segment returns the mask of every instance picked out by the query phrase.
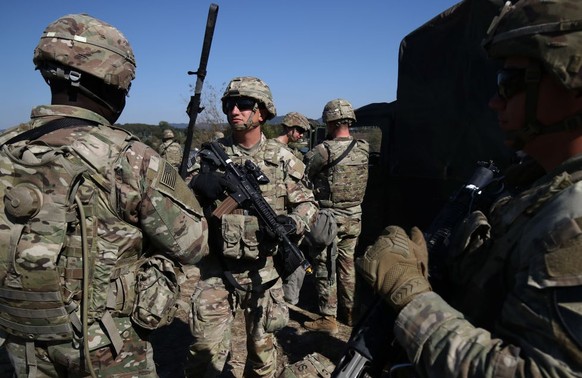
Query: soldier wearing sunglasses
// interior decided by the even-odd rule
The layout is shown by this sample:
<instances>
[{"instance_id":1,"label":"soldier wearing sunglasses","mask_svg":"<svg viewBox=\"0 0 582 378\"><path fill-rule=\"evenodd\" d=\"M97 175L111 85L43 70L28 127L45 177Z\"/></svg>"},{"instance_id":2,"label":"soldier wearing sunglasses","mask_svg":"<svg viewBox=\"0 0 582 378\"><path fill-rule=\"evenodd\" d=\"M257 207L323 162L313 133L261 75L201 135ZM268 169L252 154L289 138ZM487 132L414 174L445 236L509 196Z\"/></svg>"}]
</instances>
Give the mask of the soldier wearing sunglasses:
<instances>
[{"instance_id":1,"label":"soldier wearing sunglasses","mask_svg":"<svg viewBox=\"0 0 582 378\"><path fill-rule=\"evenodd\" d=\"M541 177L532 177L527 171L514 177L529 177L529 182L519 182L519 188L497 200L488 213L475 212L466 219L460 243L450 246L451 279L458 285L458 292L446 303L438 293L432 292L426 270L428 257L422 233L413 228L410 239L404 230L395 226L388 227L379 239L357 263L364 276L386 300L397 313L394 331L397 341L405 349L418 377L582 377L582 54L582 3L570 0L521 0L512 5L508 2L490 27L483 45L491 58L502 60L504 68L498 74L498 92L490 101L490 106L496 113L508 145L527 154L543 171Z\"/></svg>"},{"instance_id":2,"label":"soldier wearing sunglasses","mask_svg":"<svg viewBox=\"0 0 582 378\"><path fill-rule=\"evenodd\" d=\"M288 146L297 157L302 160L304 154L288 145L291 143L296 143L301 140L306 133L308 135L311 129L311 125L306 117L297 112L291 112L286 114L281 123L281 127L282 129L280 135L275 138L275 140L286 146Z\"/></svg>"},{"instance_id":3,"label":"soldier wearing sunglasses","mask_svg":"<svg viewBox=\"0 0 582 378\"><path fill-rule=\"evenodd\" d=\"M276 372L276 341L273 333L287 324L289 313L283 298L282 282L274 265L273 255L277 254L278 241L263 228L256 215L251 211L236 208L232 213L211 217L210 228L212 239L210 255L200 263L201 278L192 297L192 332L196 341L191 345L185 374L192 377L207 377L220 376L230 353L231 328L237 308L243 309L247 332L247 356L244 372L244 377L273 377ZM267 140L260 127L276 115L270 89L262 80L252 77L237 77L229 83L222 98L223 111L226 115L232 132L231 136L217 140L235 164L243 164L247 159L255 163L270 181L260 187L263 196L278 215L277 220L285 226L291 239L299 239L315 216L317 207L313 194L304 181L305 165L284 146L273 140ZM213 208L226 198L228 185L220 171L204 171L201 164L200 171L193 177L190 186L203 203Z\"/></svg>"}]
</instances>

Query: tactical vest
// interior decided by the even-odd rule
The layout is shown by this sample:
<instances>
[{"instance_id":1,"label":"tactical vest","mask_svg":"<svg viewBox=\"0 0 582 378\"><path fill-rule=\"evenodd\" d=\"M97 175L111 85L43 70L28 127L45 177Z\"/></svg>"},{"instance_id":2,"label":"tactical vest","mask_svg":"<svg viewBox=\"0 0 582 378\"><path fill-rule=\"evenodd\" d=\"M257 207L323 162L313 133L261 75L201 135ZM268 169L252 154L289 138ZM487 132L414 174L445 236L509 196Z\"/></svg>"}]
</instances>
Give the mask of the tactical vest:
<instances>
[{"instance_id":1,"label":"tactical vest","mask_svg":"<svg viewBox=\"0 0 582 378\"><path fill-rule=\"evenodd\" d=\"M277 214L286 214L285 206L287 197L287 188L284 181L286 174L301 180L304 173L304 165L300 162L300 167L293 167L292 162L297 161L291 151L283 147L276 141L268 140L254 156L235 156L232 147L225 147L228 154L234 163L243 165L246 160L252 160L269 179L269 183L260 186L261 194ZM237 214L225 214L221 220L221 235L224 242L221 250L223 255L230 258L254 260L261 256L273 254L276 250L277 243L267 241L263 238L258 219L255 215ZM280 169L282 164L285 169Z\"/></svg>"},{"instance_id":2,"label":"tactical vest","mask_svg":"<svg viewBox=\"0 0 582 378\"><path fill-rule=\"evenodd\" d=\"M175 166L179 166L181 162L182 156L182 149L179 143L172 141L162 143L159 153L162 157Z\"/></svg>"},{"instance_id":3,"label":"tactical vest","mask_svg":"<svg viewBox=\"0 0 582 378\"><path fill-rule=\"evenodd\" d=\"M120 194L113 191L112 163L115 168L123 151L129 148L132 137L126 133L99 125L80 135L71 145L58 146L71 132L59 129L49 137L49 143L18 143L2 146L0 152L0 193L4 193L0 214L0 328L10 334L29 340L69 340L80 333L82 325L79 320L81 299L85 297L89 324L99 320L106 329L112 325L111 316L130 313L133 303L133 282L125 282L126 273L133 270L138 261L142 237L140 229L121 220L117 214L116 205Z\"/></svg>"},{"instance_id":4,"label":"tactical vest","mask_svg":"<svg viewBox=\"0 0 582 378\"><path fill-rule=\"evenodd\" d=\"M362 203L366 190L368 175L368 166L369 144L363 140L358 140L356 144L351 151L347 155L331 168L322 170L314 180L315 196L321 207L326 208L338 208L343 209L360 205ZM336 141L324 141L323 144L329 154L328 163L335 161L346 149L349 144Z\"/></svg>"}]
</instances>

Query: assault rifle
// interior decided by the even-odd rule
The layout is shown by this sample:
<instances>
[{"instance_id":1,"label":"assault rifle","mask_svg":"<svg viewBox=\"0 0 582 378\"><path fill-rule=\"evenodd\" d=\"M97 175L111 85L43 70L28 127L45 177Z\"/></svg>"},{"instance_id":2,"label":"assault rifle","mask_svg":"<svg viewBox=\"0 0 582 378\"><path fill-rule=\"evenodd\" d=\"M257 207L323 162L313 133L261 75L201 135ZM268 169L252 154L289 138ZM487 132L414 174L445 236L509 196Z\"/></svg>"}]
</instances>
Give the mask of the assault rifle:
<instances>
[{"instance_id":1,"label":"assault rifle","mask_svg":"<svg viewBox=\"0 0 582 378\"><path fill-rule=\"evenodd\" d=\"M211 4L209 10L200 61L199 67L197 71L187 71L188 75L197 75L197 79L194 91L194 95L190 97L189 103L187 107L187 112L189 119L186 136L185 146L184 151L179 169L180 176L185 179L187 175L188 161L190 153L197 116L203 109L200 105L201 101L201 93L205 77L207 72L206 70L216 22L219 6L216 4Z\"/></svg>"},{"instance_id":2,"label":"assault rifle","mask_svg":"<svg viewBox=\"0 0 582 378\"><path fill-rule=\"evenodd\" d=\"M289 239L288 232L282 224L276 221L277 215L272 208L261 194L260 185L269 183L269 179L263 173L258 166L248 159L243 165L235 164L216 141L203 144L200 154L201 159L211 164L216 168L222 168L225 172L225 178L229 184L229 195L212 214L218 216L229 213L237 207L252 211L269 231L276 236L281 246L277 255L280 260L279 269L282 276L289 275L300 266L308 273L312 273L312 267L296 244Z\"/></svg>"},{"instance_id":3,"label":"assault rifle","mask_svg":"<svg viewBox=\"0 0 582 378\"><path fill-rule=\"evenodd\" d=\"M431 284L435 287L445 287L446 274L445 270L446 250L450 243L453 231L468 214L479 208L486 208L502 189L498 168L491 162L478 162L478 167L467 183L454 193L432 223L425 235L429 257L429 269ZM401 361L405 359L404 353L395 342L392 331L396 315L382 298L377 297L366 313L354 328L348 342L347 349L331 376L335 378L376 377L382 376L387 361ZM391 365L390 376L399 369L406 368L411 369L411 364Z\"/></svg>"}]
</instances>

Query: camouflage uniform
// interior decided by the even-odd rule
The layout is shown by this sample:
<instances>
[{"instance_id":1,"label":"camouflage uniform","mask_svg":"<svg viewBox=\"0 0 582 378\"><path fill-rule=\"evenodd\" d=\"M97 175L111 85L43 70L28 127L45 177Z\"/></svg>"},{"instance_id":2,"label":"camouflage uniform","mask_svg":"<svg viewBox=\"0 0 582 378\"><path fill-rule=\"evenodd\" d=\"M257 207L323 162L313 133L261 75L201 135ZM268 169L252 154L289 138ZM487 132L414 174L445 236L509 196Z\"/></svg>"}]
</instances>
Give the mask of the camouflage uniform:
<instances>
[{"instance_id":1,"label":"camouflage uniform","mask_svg":"<svg viewBox=\"0 0 582 378\"><path fill-rule=\"evenodd\" d=\"M359 140L350 152L335 166L330 169L325 169L325 165L334 160L345 151L353 140L353 137L342 137L321 143L305 155L305 159L307 167L306 172L309 178L313 183L315 196L321 208L330 208L334 214L339 229L334 244L325 249L313 252L315 269L319 311L323 315L336 316L338 311L338 302L343 315L351 313L354 304L355 276L354 257L357 241L361 231L361 204L366 187L368 170L367 171L369 144L365 141ZM331 253L337 253L336 257L329 258ZM335 273L331 267L336 264ZM335 258L336 262L330 260Z\"/></svg>"},{"instance_id":2,"label":"camouflage uniform","mask_svg":"<svg viewBox=\"0 0 582 378\"><path fill-rule=\"evenodd\" d=\"M396 321L395 334L411 360L422 366L430 366L437 376L486 377L566 377L582 376L582 335L579 330L582 323L581 299L582 295L582 275L580 267L582 212L582 156L567 162L540 180L528 190L514 197L501 200L491 213L491 242L488 247L475 251L457 262L463 266L456 281L463 289L463 299L455 306L459 311L449 305L435 293L421 294L402 310ZM428 370L420 376L433 376Z\"/></svg>"},{"instance_id":3,"label":"camouflage uniform","mask_svg":"<svg viewBox=\"0 0 582 378\"><path fill-rule=\"evenodd\" d=\"M306 117L297 112L290 112L285 115L281 123L283 130L280 136L272 139L275 142L279 143L281 147L289 149L298 159L303 160L304 156L298 149L290 145L291 143L296 144L295 137L290 134L296 132L291 129L295 127L303 130L303 133L311 131L311 125ZM294 305L298 303L301 289L306 272L302 267L298 267L295 272L294 272L284 279L283 286L284 298L286 302Z\"/></svg>"},{"instance_id":4,"label":"camouflage uniform","mask_svg":"<svg viewBox=\"0 0 582 378\"><path fill-rule=\"evenodd\" d=\"M180 166L183 154L183 151L181 145L173 139L169 139L163 141L159 147L158 152L162 158L166 160L175 167L178 168Z\"/></svg>"},{"instance_id":5,"label":"camouflage uniform","mask_svg":"<svg viewBox=\"0 0 582 378\"><path fill-rule=\"evenodd\" d=\"M188 377L217 377L223 369L230 351L231 329L236 309L243 309L246 323L247 337L247 360L245 368L245 377L273 377L276 370L276 354L274 332L287 324L288 310L284 302L280 278L274 266L273 256L277 248L276 243L264 238L259 226L258 218L236 209L234 214L225 214L213 230L218 244L215 252L203 259L199 265L202 277L192 298L192 331L196 340L191 348L186 370ZM255 162L271 182L261 186L262 194L277 214L287 214L295 220L300 234L312 220L317 210L312 192L306 188L304 181L304 165L287 149L261 135L261 141L250 150L234 145L231 138L219 139L220 143L234 163L240 164L247 160ZM225 271L231 272L238 285L245 289L235 288L225 279Z\"/></svg>"},{"instance_id":6,"label":"camouflage uniform","mask_svg":"<svg viewBox=\"0 0 582 378\"><path fill-rule=\"evenodd\" d=\"M578 97L582 83L581 79L582 65L572 63L578 61L582 50L582 35L578 21L582 16L582 8L577 1L522 0L513 5L508 2L490 27L484 45L491 57L505 59L504 71L523 70L523 84L504 82L501 71L498 80L499 91L495 99L500 119L507 116L510 100L513 112L523 109L525 116L520 128L507 132L507 139L521 147L548 172L540 179L517 186L522 189L501 198L495 203L486 219L483 213L473 213L462 226L458 244L454 244L450 252L451 277L460 289L448 305L437 293L428 292L415 296L398 315L394 329L396 337L416 366L417 374L422 377L582 377L582 157L579 146L574 143L580 136L579 129L582 118L579 106L556 108L557 122L541 125L535 108L551 94L561 98ZM529 57L520 65L514 66L516 58ZM517 172L516 177L530 177L528 172ZM551 91L558 85L563 85L564 92ZM549 86L543 88L539 83L546 79ZM397 297L393 293L384 293L385 297ZM411 277L409 287L416 285ZM564 161L557 163L556 155Z\"/></svg>"},{"instance_id":7,"label":"camouflage uniform","mask_svg":"<svg viewBox=\"0 0 582 378\"><path fill-rule=\"evenodd\" d=\"M304 279L306 273L303 267L298 267L295 272L292 273L287 277L283 280L282 287L285 301L290 304L294 305L298 304L300 292ZM279 145L281 149L287 149L291 153L298 159L302 159L303 155L298 150L289 148L289 146L279 141L275 138L270 140L271 143L275 143Z\"/></svg>"},{"instance_id":8,"label":"camouflage uniform","mask_svg":"<svg viewBox=\"0 0 582 378\"><path fill-rule=\"evenodd\" d=\"M56 104L33 109L31 121L8 130L0 136L0 189L3 195L0 234L0 339L6 337L5 346L18 377L33 376L156 376L152 349L147 336L147 321L158 324L151 309L157 310L156 303L139 302L145 292L137 290L150 276L140 275L148 254L163 254L182 264L194 264L208 253L207 226L199 204L175 170L155 152L126 131L114 128L104 116L77 106ZM66 15L48 26L35 52L35 63L44 77L50 77L51 87L60 80L76 82L74 87L88 93L93 89L81 77L87 72L102 80L112 92L117 87L125 97L135 69L132 53L124 37L112 26L86 15ZM169 321L170 317L163 310L156 314ZM164 289L160 279L151 289ZM158 298L165 302L167 292L160 292ZM87 55L75 55L75 49L82 49ZM98 49L93 42L97 35L99 40ZM64 63L54 61L67 56ZM63 168L54 171L45 167ZM102 98L103 105L112 106Z\"/></svg>"},{"instance_id":9,"label":"camouflage uniform","mask_svg":"<svg viewBox=\"0 0 582 378\"><path fill-rule=\"evenodd\" d=\"M99 236L110 244L113 259L96 262L94 276L106 281L93 283L92 290L105 295L115 288L116 283L112 270L108 273L97 273L103 264L118 266L129 265L143 256L143 238L147 237L153 251L171 256L181 263L190 264L197 262L207 251L207 228L200 208L183 181L177 180L174 188L163 186L164 161L152 150L123 131L110 128L108 122L96 113L77 107L53 105L36 107L33 111L30 128L37 128L56 118L75 117L81 126L56 130L37 138L52 147L71 145L89 149L99 147L100 151L93 151L96 164L104 170L100 173L113 179L112 193L117 193L116 212L119 219L100 219ZM133 325L128 315L116 309L96 311L90 319L89 342L93 364L100 376L109 376L128 369L127 363L132 360L132 370L138 376L156 376L152 356L152 350L142 330ZM75 342L43 342L37 344L37 363L39 371L48 374L56 369L74 370L78 367L80 355ZM18 375L26 375L27 367L25 340L8 334L6 345ZM111 339L104 337L106 327L99 317L110 312L123 344L122 348L115 354ZM95 137L125 141L122 151L102 149L107 145L95 144ZM78 192L90 196L91 186L82 184ZM97 196L101 199L107 199L109 195L105 192ZM25 142L19 142L14 146L21 146ZM177 175L175 169L171 168L172 174ZM89 123L96 126L82 126Z\"/></svg>"}]
</instances>

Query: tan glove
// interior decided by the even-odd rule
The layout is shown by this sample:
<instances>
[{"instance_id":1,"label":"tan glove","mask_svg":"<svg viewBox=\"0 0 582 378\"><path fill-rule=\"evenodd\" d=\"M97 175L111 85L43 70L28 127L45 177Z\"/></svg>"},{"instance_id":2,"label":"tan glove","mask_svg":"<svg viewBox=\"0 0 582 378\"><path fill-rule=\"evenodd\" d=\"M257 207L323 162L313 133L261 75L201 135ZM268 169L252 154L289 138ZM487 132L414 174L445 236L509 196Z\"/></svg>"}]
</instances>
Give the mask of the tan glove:
<instances>
[{"instance_id":1,"label":"tan glove","mask_svg":"<svg viewBox=\"0 0 582 378\"><path fill-rule=\"evenodd\" d=\"M428 254L425 241L422 232L416 227L411 228L411 240L402 228L395 226L388 226L381 234L376 242L366 250L363 256L357 259L357 266L364 278L395 310L399 311L417 295L424 292L431 291L431 287L428 281Z\"/></svg>"}]
</instances>

